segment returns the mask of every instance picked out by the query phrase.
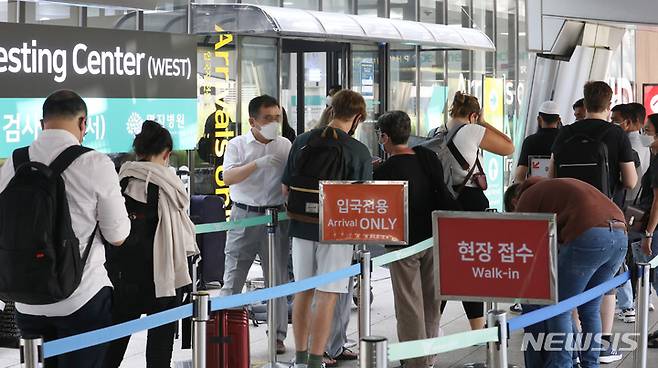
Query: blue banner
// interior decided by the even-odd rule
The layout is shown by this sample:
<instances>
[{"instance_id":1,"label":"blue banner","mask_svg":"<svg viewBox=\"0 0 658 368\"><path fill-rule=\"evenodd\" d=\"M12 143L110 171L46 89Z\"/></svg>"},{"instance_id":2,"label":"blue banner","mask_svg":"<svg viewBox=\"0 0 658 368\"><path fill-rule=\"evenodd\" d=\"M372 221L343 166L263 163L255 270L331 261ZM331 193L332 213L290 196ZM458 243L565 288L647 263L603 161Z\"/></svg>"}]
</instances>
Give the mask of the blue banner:
<instances>
[{"instance_id":1,"label":"blue banner","mask_svg":"<svg viewBox=\"0 0 658 368\"><path fill-rule=\"evenodd\" d=\"M197 142L197 100L193 98L184 99L180 98L85 98L88 108L87 132L83 144L104 153L130 152L135 135L139 133L144 120L155 120L169 130L173 138L175 150L184 150L195 149ZM41 130L42 104L46 98L1 98L0 104L0 158L9 157L14 149L28 145L37 138Z\"/></svg>"}]
</instances>

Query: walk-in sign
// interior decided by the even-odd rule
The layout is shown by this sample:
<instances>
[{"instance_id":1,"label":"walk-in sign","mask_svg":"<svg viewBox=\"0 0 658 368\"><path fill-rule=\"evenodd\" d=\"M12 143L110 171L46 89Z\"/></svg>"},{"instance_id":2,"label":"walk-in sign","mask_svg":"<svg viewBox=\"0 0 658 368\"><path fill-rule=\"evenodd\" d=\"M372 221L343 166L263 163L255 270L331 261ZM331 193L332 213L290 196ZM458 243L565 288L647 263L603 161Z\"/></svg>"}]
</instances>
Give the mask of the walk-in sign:
<instances>
[{"instance_id":1,"label":"walk-in sign","mask_svg":"<svg viewBox=\"0 0 658 368\"><path fill-rule=\"evenodd\" d=\"M407 211L408 185L407 181L368 181L364 182L342 181L320 181L320 241L326 243L367 244L380 244L403 245L408 244L408 215Z\"/></svg>"},{"instance_id":2,"label":"walk-in sign","mask_svg":"<svg viewBox=\"0 0 658 368\"><path fill-rule=\"evenodd\" d=\"M433 215L435 260L437 282L440 298L473 301L516 302L532 304L552 304L557 302L557 275L556 271L557 259L555 214L542 214L471 212L457 212L435 211Z\"/></svg>"}]
</instances>

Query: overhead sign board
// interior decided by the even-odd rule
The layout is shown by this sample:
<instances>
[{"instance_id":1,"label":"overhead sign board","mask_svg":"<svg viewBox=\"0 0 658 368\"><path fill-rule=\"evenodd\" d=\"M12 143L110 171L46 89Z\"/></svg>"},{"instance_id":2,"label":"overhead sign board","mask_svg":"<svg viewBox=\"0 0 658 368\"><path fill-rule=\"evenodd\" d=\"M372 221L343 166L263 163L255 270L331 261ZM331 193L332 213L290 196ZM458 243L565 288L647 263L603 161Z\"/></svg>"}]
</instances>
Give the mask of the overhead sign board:
<instances>
[{"instance_id":1,"label":"overhead sign board","mask_svg":"<svg viewBox=\"0 0 658 368\"><path fill-rule=\"evenodd\" d=\"M320 181L320 241L326 243L407 245L408 241L408 215L407 211L408 191L408 183L404 181L375 181L361 182L339 181Z\"/></svg>"},{"instance_id":2,"label":"overhead sign board","mask_svg":"<svg viewBox=\"0 0 658 368\"><path fill-rule=\"evenodd\" d=\"M0 91L0 157L8 157L14 149L31 143L38 135L40 129L41 107L45 98L55 90L70 89L81 95L89 105L89 133L85 139L85 145L107 153L130 151L133 138L141 129L141 123L147 119L156 120L171 131L175 149L192 149L196 146L197 132L196 102L197 92L196 42L194 36L147 32L0 23L0 78L4 84Z\"/></svg>"},{"instance_id":3,"label":"overhead sign board","mask_svg":"<svg viewBox=\"0 0 658 368\"><path fill-rule=\"evenodd\" d=\"M433 215L434 235L434 251L437 282L440 298L473 301L516 302L532 304L552 304L557 302L557 272L557 248L555 214L539 214L471 212L455 212L435 211Z\"/></svg>"}]
</instances>

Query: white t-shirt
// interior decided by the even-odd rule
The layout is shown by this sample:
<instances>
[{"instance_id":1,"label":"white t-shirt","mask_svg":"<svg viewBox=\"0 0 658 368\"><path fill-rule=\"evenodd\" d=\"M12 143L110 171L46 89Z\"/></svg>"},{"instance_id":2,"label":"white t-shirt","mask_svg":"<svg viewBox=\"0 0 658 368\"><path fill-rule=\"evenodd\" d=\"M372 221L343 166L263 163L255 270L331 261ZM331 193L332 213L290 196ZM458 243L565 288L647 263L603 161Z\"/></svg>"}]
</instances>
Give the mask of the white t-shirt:
<instances>
[{"instance_id":1,"label":"white t-shirt","mask_svg":"<svg viewBox=\"0 0 658 368\"><path fill-rule=\"evenodd\" d=\"M118 242L124 240L130 233L130 223L120 189L118 175L109 157L93 150L79 157L63 172L62 177L65 184L72 226L79 241L81 255L87 246L89 238L98 222L100 231L108 242ZM72 314L82 307L98 293L103 287L112 286L105 268L105 249L98 232L97 232L87 259L80 284L69 297L56 303L41 305L32 305L16 303L16 308L20 313L50 317L67 316ZM30 160L49 164L68 147L79 143L72 134L64 130L42 130L37 140L33 142L29 149ZM13 161L10 157L0 169L0 192L5 188L14 175Z\"/></svg>"},{"instance_id":2,"label":"white t-shirt","mask_svg":"<svg viewBox=\"0 0 658 368\"><path fill-rule=\"evenodd\" d=\"M481 154L479 154L479 146L484 136L486 129L485 127L475 124L468 124L461 128L458 133L454 136L453 141L456 147L471 168L475 164L478 153L480 158L480 164L483 165L483 159ZM468 174L468 170L463 170L455 158L451 155L450 155L452 170L453 186L461 185ZM456 123L451 120L448 124L448 129L453 129ZM476 184L469 181L465 186L472 187L476 187ZM478 171L477 167L474 172L475 173L479 172Z\"/></svg>"}]
</instances>

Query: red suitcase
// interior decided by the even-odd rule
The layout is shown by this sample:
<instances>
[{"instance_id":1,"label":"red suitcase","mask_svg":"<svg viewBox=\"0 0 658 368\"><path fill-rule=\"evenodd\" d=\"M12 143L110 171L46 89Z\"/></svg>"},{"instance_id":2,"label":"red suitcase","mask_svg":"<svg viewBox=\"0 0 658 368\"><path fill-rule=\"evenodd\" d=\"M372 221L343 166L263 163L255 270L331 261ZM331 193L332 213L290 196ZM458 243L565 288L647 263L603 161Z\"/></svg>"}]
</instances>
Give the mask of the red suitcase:
<instances>
[{"instance_id":1,"label":"red suitcase","mask_svg":"<svg viewBox=\"0 0 658 368\"><path fill-rule=\"evenodd\" d=\"M211 313L210 320L207 325L207 368L250 368L249 323L248 312L245 308L215 311Z\"/></svg>"}]
</instances>

